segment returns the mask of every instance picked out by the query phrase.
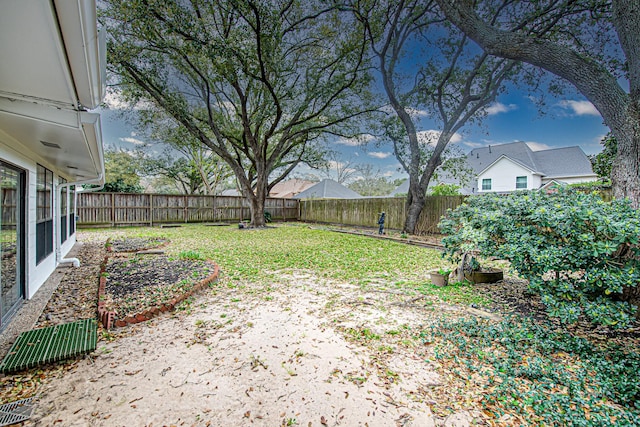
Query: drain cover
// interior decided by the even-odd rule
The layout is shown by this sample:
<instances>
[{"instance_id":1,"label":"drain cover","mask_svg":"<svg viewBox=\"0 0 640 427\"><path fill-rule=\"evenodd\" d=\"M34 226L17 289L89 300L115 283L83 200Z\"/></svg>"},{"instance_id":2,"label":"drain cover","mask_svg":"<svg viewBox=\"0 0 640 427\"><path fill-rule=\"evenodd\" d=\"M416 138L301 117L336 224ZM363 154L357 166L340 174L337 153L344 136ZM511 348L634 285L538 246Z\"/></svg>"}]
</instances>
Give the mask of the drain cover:
<instances>
[{"instance_id":1,"label":"drain cover","mask_svg":"<svg viewBox=\"0 0 640 427\"><path fill-rule=\"evenodd\" d=\"M84 319L79 321L23 332L14 343L5 358L0 365L0 372L8 373L58 361L95 350L97 341L97 324L95 319Z\"/></svg>"},{"instance_id":2,"label":"drain cover","mask_svg":"<svg viewBox=\"0 0 640 427\"><path fill-rule=\"evenodd\" d=\"M0 426L6 426L28 420L30 418L33 407L32 402L32 398L28 398L5 404L0 407Z\"/></svg>"}]
</instances>

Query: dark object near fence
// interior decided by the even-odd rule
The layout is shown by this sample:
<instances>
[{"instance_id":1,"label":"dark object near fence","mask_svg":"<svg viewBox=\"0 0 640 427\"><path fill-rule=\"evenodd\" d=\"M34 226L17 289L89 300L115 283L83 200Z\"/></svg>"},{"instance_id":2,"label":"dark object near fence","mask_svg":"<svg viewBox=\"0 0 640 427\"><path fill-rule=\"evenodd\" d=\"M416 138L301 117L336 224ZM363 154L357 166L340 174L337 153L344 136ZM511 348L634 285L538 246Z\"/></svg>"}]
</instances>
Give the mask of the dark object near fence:
<instances>
[{"instance_id":1,"label":"dark object near fence","mask_svg":"<svg viewBox=\"0 0 640 427\"><path fill-rule=\"evenodd\" d=\"M382 212L380 215L378 222L379 226L379 233L380 235L384 234L384 228L385 216L385 212Z\"/></svg>"}]
</instances>

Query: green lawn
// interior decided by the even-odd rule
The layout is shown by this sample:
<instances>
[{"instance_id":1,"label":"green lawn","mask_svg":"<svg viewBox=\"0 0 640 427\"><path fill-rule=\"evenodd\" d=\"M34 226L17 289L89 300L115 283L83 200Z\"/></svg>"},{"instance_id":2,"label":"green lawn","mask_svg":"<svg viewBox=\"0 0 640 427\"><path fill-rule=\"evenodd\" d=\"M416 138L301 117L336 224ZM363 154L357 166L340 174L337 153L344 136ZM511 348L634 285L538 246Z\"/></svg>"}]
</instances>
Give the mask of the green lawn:
<instances>
[{"instance_id":1,"label":"green lawn","mask_svg":"<svg viewBox=\"0 0 640 427\"><path fill-rule=\"evenodd\" d=\"M241 230L236 227L209 227L201 225L187 225L177 228L163 228L133 227L114 231L124 237L167 237L171 242L165 249L169 255L177 256L184 251L196 251L218 263L225 274L232 279L258 281L273 279L280 272L291 270L310 270L317 276L366 284L378 279L400 283L430 283L428 271L450 264L442 258L439 251L394 242L315 229L303 224L286 224L258 230L245 229ZM103 229L89 229L83 233L106 233Z\"/></svg>"},{"instance_id":2,"label":"green lawn","mask_svg":"<svg viewBox=\"0 0 640 427\"><path fill-rule=\"evenodd\" d=\"M622 334L617 340L614 335L607 341L590 339L589 329L580 328L581 336L573 336L566 330L546 321L529 321L523 316L506 317L502 322L470 318L459 311L448 314L439 309L428 310L430 305L458 304L463 308L471 304L482 306L491 302L473 286L461 284L437 288L430 283L429 271L441 267L451 267L438 251L394 242L315 229L305 224L279 224L270 228L258 230L190 225L174 228L135 228L103 230L82 230L89 238L158 237L169 238L170 244L163 249L172 257L201 255L215 261L223 271L223 286L268 289L288 274L301 271L317 278L318 287L340 282L359 286L363 291L383 291L405 301L424 294L426 306L419 316L430 316L432 324L420 330L385 332L384 341L370 329L344 328L345 337L369 345L378 356L402 347L432 346L448 385L439 389L438 404L431 407L434 412L446 417L460 392L482 407L485 416L502 425L640 425L640 372L640 357L634 344Z\"/></svg>"}]
</instances>

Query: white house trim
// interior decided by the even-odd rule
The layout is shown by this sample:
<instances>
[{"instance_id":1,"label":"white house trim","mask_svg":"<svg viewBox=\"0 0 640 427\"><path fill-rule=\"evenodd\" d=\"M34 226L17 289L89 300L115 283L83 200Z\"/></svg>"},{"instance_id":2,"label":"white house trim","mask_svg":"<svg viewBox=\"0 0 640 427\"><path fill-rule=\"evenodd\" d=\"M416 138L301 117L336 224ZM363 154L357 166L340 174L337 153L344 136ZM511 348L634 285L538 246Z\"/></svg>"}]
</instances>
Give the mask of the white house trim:
<instances>
[{"instance_id":1,"label":"white house trim","mask_svg":"<svg viewBox=\"0 0 640 427\"><path fill-rule=\"evenodd\" d=\"M516 191L516 178L522 176L527 177L527 189L532 189L539 188L542 182L542 175L521 163L503 155L478 174L477 179L477 187L479 193L497 192L507 192ZM491 179L491 189L483 189L483 180Z\"/></svg>"},{"instance_id":2,"label":"white house trim","mask_svg":"<svg viewBox=\"0 0 640 427\"><path fill-rule=\"evenodd\" d=\"M104 160L100 116L85 110L99 105L104 95L106 68L104 35L97 30L96 0L12 0L3 3L0 15L0 125L0 167L7 178L7 185L3 192L9 202L0 198L0 208L12 221L2 230L14 239L15 255L3 246L2 255L13 256L20 280L14 281L20 291L20 299L14 300L16 293L0 295L12 308L7 312L3 304L0 313L0 329L4 327L21 299L31 299L75 243L75 214L70 202L73 193L66 192L66 204L61 204L60 189L84 182L104 184ZM38 170L47 183L38 190Z\"/></svg>"}]
</instances>

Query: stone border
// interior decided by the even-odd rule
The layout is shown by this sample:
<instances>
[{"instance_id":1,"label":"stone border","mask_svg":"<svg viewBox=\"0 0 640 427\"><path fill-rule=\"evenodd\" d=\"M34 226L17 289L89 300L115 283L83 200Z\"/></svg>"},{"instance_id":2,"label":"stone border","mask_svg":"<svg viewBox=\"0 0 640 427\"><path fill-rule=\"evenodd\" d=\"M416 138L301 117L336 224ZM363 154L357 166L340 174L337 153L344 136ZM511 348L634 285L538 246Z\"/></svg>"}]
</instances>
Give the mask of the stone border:
<instances>
[{"instance_id":1,"label":"stone border","mask_svg":"<svg viewBox=\"0 0 640 427\"><path fill-rule=\"evenodd\" d=\"M177 296L162 304L148 308L143 311L132 316L127 316L122 319L116 319L116 313L112 311L107 311L105 307L106 285L107 277L104 275L109 258L106 256L100 268L100 272L98 294L98 319L107 330L116 327L122 327L146 321L151 319L162 313L169 311L173 311L178 304L190 297L212 283L218 280L220 270L218 265L212 261L208 260L206 261L214 266L214 272L204 279L196 283L187 291Z\"/></svg>"}]
</instances>

